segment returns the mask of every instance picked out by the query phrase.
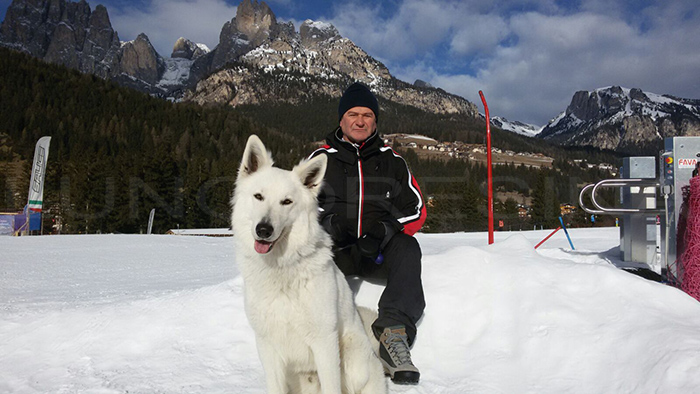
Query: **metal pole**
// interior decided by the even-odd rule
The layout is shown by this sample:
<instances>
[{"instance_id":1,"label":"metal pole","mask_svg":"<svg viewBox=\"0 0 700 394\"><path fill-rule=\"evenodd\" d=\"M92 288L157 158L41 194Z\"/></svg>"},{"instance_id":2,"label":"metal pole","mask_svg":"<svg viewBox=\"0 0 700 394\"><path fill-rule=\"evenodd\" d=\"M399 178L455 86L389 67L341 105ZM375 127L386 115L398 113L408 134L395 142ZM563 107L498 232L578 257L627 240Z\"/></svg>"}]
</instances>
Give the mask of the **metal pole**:
<instances>
[{"instance_id":1,"label":"metal pole","mask_svg":"<svg viewBox=\"0 0 700 394\"><path fill-rule=\"evenodd\" d=\"M559 217L559 220L561 224L561 229L562 227L564 231L572 250L575 250L574 246L567 230L566 226L564 224L563 219L560 215Z\"/></svg>"},{"instance_id":2,"label":"metal pole","mask_svg":"<svg viewBox=\"0 0 700 394\"><path fill-rule=\"evenodd\" d=\"M546 237L541 241L534 247L536 249L550 238L563 227L559 226L558 228L553 231Z\"/></svg>"},{"instance_id":3,"label":"metal pole","mask_svg":"<svg viewBox=\"0 0 700 394\"><path fill-rule=\"evenodd\" d=\"M492 178L492 157L490 125L490 119L488 107L486 100L482 91L478 91L485 109L487 146L487 194L488 216L488 244L494 244L494 224L493 201Z\"/></svg>"}]
</instances>

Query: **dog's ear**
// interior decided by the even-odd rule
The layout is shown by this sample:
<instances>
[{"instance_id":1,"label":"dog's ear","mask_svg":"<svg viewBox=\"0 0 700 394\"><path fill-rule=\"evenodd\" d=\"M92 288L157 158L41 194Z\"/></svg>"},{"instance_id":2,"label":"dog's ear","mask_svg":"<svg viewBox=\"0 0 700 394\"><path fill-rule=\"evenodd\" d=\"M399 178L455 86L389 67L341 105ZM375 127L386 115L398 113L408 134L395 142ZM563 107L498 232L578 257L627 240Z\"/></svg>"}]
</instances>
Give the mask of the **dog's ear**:
<instances>
[{"instance_id":1,"label":"dog's ear","mask_svg":"<svg viewBox=\"0 0 700 394\"><path fill-rule=\"evenodd\" d=\"M300 179L304 186L308 188L316 195L318 194L326 171L327 162L327 158L325 154L321 154L311 159L302 161L292 170Z\"/></svg>"},{"instance_id":2,"label":"dog's ear","mask_svg":"<svg viewBox=\"0 0 700 394\"><path fill-rule=\"evenodd\" d=\"M273 165L273 160L270 153L266 149L260 138L253 134L248 138L241 163L239 168L238 177L241 178L248 176L263 168L269 167Z\"/></svg>"}]
</instances>

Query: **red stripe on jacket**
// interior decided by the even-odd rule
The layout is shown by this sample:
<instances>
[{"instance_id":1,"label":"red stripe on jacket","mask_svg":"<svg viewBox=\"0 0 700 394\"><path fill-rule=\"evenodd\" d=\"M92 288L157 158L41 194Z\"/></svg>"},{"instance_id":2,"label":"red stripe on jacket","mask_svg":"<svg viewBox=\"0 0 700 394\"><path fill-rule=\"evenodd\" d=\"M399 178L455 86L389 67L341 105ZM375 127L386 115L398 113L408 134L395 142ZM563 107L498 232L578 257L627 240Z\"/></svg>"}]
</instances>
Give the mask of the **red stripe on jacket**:
<instances>
[{"instance_id":1,"label":"red stripe on jacket","mask_svg":"<svg viewBox=\"0 0 700 394\"><path fill-rule=\"evenodd\" d=\"M421 229L427 217L427 213L426 206L425 202L422 196L422 193L418 184L415 178L411 174L411 182L412 184L421 196L420 198L423 203L420 209L420 214L419 218L411 222L404 224L403 232L408 235L412 236Z\"/></svg>"}]
</instances>

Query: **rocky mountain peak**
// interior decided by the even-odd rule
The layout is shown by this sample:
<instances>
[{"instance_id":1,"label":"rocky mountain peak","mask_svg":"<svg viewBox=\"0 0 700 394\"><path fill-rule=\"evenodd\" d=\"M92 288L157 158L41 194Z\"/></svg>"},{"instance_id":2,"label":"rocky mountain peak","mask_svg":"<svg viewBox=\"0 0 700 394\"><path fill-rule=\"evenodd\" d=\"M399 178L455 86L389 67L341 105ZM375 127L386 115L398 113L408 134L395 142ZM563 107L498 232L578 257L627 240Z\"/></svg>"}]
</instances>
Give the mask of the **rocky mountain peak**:
<instances>
[{"instance_id":1,"label":"rocky mountain peak","mask_svg":"<svg viewBox=\"0 0 700 394\"><path fill-rule=\"evenodd\" d=\"M89 4L84 0L73 2L69 0L13 0L0 27L0 45L22 51L49 62L60 64L108 79L113 79L122 84L155 94L167 94L165 90L155 87L165 71L165 63L152 46L147 36L142 34L132 41L121 43L117 33L112 27L107 9L100 4L92 11Z\"/></svg>"},{"instance_id":2,"label":"rocky mountain peak","mask_svg":"<svg viewBox=\"0 0 700 394\"><path fill-rule=\"evenodd\" d=\"M629 93L629 95L630 99L643 103L647 103L651 101L650 100L648 96L640 89L636 88L632 88Z\"/></svg>"},{"instance_id":3,"label":"rocky mountain peak","mask_svg":"<svg viewBox=\"0 0 700 394\"><path fill-rule=\"evenodd\" d=\"M592 119L598 116L600 109L597 95L593 95L587 91L577 91L574 95L569 105L566 110L566 116L572 115L579 119Z\"/></svg>"},{"instance_id":4,"label":"rocky mountain peak","mask_svg":"<svg viewBox=\"0 0 700 394\"><path fill-rule=\"evenodd\" d=\"M91 18L91 22L93 22L93 26L100 28L112 28L107 9L103 4L98 4L92 12Z\"/></svg>"},{"instance_id":5,"label":"rocky mountain peak","mask_svg":"<svg viewBox=\"0 0 700 394\"><path fill-rule=\"evenodd\" d=\"M221 31L219 44L210 54L197 60L191 69L190 81L195 90L185 95L185 99L201 103L221 103L231 105L254 104L269 100L282 100L296 102L312 95L324 95L338 97L350 82L359 81L369 85L377 95L387 100L437 113L465 114L474 118L477 114L476 106L462 98L428 86L418 87L395 79L386 67L348 39L342 37L332 24L321 21L306 20L301 25L297 34L292 23L277 23L273 13L264 2L245 0L239 5L235 19L225 24ZM275 83L262 83L263 75L266 80L275 79ZM210 75L204 80L199 80L203 75ZM290 89L286 87L292 85L296 88Z\"/></svg>"},{"instance_id":6,"label":"rocky mountain peak","mask_svg":"<svg viewBox=\"0 0 700 394\"><path fill-rule=\"evenodd\" d=\"M197 63L193 67L192 82L210 71L219 69L228 63L236 60L244 54L268 40L281 30L274 14L265 2L243 0L237 8L236 15L232 20L223 25L219 38L219 43L211 55Z\"/></svg>"},{"instance_id":7,"label":"rocky mountain peak","mask_svg":"<svg viewBox=\"0 0 700 394\"><path fill-rule=\"evenodd\" d=\"M599 148L638 153L643 148L656 146L664 137L675 136L689 136L700 135L700 105L691 100L679 99L668 96L645 92L638 88L630 89L618 86L612 86L589 91L579 91L575 93L568 107L545 127L538 137L565 145L592 146Z\"/></svg>"},{"instance_id":8,"label":"rocky mountain peak","mask_svg":"<svg viewBox=\"0 0 700 394\"><path fill-rule=\"evenodd\" d=\"M93 13L86 1L73 2L69 0L13 0L0 27L0 44L27 52L37 57L115 80L119 83L156 95L186 99L202 103L251 104L267 101L297 102L308 97L321 95L338 97L349 83L359 81L368 85L383 99L437 113L477 115L476 106L462 98L425 85L417 86L394 79L386 67L347 38L343 38L332 24L320 21L305 20L297 33L292 22L279 23L268 4L257 0L243 0L238 7L235 16L222 27L217 47L210 51L184 38L178 39L173 48L172 58L164 59L156 52L146 35L142 34L132 41L121 43L117 34L112 28L106 8L97 5ZM185 90L197 87L186 95Z\"/></svg>"},{"instance_id":9,"label":"rocky mountain peak","mask_svg":"<svg viewBox=\"0 0 700 394\"><path fill-rule=\"evenodd\" d=\"M120 64L120 68L123 73L136 78L149 84L154 85L159 81L164 69L163 60L158 54L148 38L143 32L135 40L123 43L121 47L122 53Z\"/></svg>"},{"instance_id":10,"label":"rocky mountain peak","mask_svg":"<svg viewBox=\"0 0 700 394\"><path fill-rule=\"evenodd\" d=\"M93 13L86 1L73 2L64 0L13 0L6 13L5 19L0 27L0 45L22 51L47 61L60 64L86 72L93 73L105 78L112 75L118 62L119 40L117 34L112 28L105 7L99 5Z\"/></svg>"},{"instance_id":11,"label":"rocky mountain peak","mask_svg":"<svg viewBox=\"0 0 700 394\"><path fill-rule=\"evenodd\" d=\"M630 100L628 88L626 93L620 86L612 86L612 87L595 91L600 100L600 106L604 114L616 113L624 110L626 105Z\"/></svg>"},{"instance_id":12,"label":"rocky mountain peak","mask_svg":"<svg viewBox=\"0 0 700 394\"><path fill-rule=\"evenodd\" d=\"M324 22L316 22L307 18L300 26L300 35L302 42L307 45L313 43L327 40L336 37L341 38L336 28L332 24Z\"/></svg>"},{"instance_id":13,"label":"rocky mountain peak","mask_svg":"<svg viewBox=\"0 0 700 394\"><path fill-rule=\"evenodd\" d=\"M258 1L245 0L238 6L235 19L236 27L239 32L245 34L253 47L257 47L270 36L271 27L277 24L276 17L269 7L264 1L259 3Z\"/></svg>"},{"instance_id":14,"label":"rocky mountain peak","mask_svg":"<svg viewBox=\"0 0 700 394\"><path fill-rule=\"evenodd\" d=\"M420 79L416 79L418 80L415 80L414 85L415 86L419 88L433 88L433 85L427 82Z\"/></svg>"},{"instance_id":15,"label":"rocky mountain peak","mask_svg":"<svg viewBox=\"0 0 700 394\"><path fill-rule=\"evenodd\" d=\"M182 58L190 60L194 60L210 52L210 51L205 45L201 44L197 44L181 36L174 45L172 53L170 58Z\"/></svg>"}]
</instances>

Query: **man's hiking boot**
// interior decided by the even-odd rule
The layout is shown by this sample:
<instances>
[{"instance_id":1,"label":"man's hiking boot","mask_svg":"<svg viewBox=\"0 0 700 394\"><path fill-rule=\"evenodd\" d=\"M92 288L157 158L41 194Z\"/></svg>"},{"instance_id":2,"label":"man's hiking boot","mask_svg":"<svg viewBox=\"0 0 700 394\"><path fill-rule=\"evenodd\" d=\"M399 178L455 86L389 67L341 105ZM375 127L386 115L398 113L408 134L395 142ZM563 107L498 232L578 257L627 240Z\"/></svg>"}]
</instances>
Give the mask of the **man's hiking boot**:
<instances>
[{"instance_id":1,"label":"man's hiking boot","mask_svg":"<svg viewBox=\"0 0 700 394\"><path fill-rule=\"evenodd\" d=\"M419 370L414 366L412 362L406 334L404 326L386 327L379 337L380 347L379 352L380 358L386 374L390 376L393 382L397 384L418 384L420 376Z\"/></svg>"}]
</instances>

